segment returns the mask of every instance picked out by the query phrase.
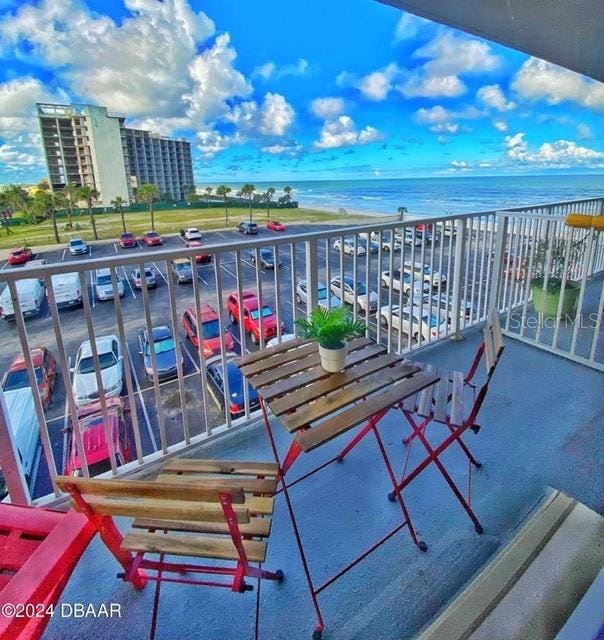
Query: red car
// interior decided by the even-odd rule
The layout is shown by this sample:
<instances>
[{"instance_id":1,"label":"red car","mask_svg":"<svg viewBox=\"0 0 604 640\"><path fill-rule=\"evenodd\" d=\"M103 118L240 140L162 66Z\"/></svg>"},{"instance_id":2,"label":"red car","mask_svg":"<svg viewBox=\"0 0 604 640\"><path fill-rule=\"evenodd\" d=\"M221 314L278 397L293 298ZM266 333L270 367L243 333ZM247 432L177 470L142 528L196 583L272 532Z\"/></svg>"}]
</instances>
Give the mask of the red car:
<instances>
[{"instance_id":1,"label":"red car","mask_svg":"<svg viewBox=\"0 0 604 640\"><path fill-rule=\"evenodd\" d=\"M242 304L243 308L243 323L245 331L249 334L251 339L254 344L259 344L261 335L265 341L269 340L277 335L277 320L271 308L265 304L260 311L258 299L254 293L246 289L242 293L243 300ZM233 292L227 296L227 309L233 322L238 322L239 318L239 311L238 296L237 292Z\"/></svg>"},{"instance_id":2,"label":"red car","mask_svg":"<svg viewBox=\"0 0 604 640\"><path fill-rule=\"evenodd\" d=\"M157 246L163 244L163 240L161 236L157 232L153 231L149 231L142 234L141 241L147 246Z\"/></svg>"},{"instance_id":3,"label":"red car","mask_svg":"<svg viewBox=\"0 0 604 640\"><path fill-rule=\"evenodd\" d=\"M22 247L20 248L16 248L11 250L8 255L8 263L11 265L20 265L25 263L32 258L32 250L26 247Z\"/></svg>"},{"instance_id":4,"label":"red car","mask_svg":"<svg viewBox=\"0 0 604 640\"><path fill-rule=\"evenodd\" d=\"M77 414L81 432L84 450L90 476L98 475L111 470L109 448L106 439L100 402L94 402L80 408ZM117 466L122 465L132 460L132 454L129 434L131 427L130 407L120 398L107 398L107 415L115 451ZM82 462L76 446L71 419L67 429L67 456L65 462L64 474L77 476L82 475Z\"/></svg>"},{"instance_id":5,"label":"red car","mask_svg":"<svg viewBox=\"0 0 604 640\"><path fill-rule=\"evenodd\" d=\"M212 254L205 252L201 251L200 253L195 255L195 261L198 263L202 263L206 264L212 261ZM185 243L188 248L194 248L198 247L200 248L203 246L201 242L196 240L189 241Z\"/></svg>"},{"instance_id":6,"label":"red car","mask_svg":"<svg viewBox=\"0 0 604 640\"><path fill-rule=\"evenodd\" d=\"M286 226L282 223L278 221L274 220L270 221L268 221L266 225L268 230L279 231L284 231L286 230Z\"/></svg>"},{"instance_id":7,"label":"red car","mask_svg":"<svg viewBox=\"0 0 604 640\"><path fill-rule=\"evenodd\" d=\"M134 234L129 232L125 232L120 235L119 241L120 247L125 248L132 248L137 246L137 240Z\"/></svg>"},{"instance_id":8,"label":"red car","mask_svg":"<svg viewBox=\"0 0 604 640\"><path fill-rule=\"evenodd\" d=\"M42 402L45 410L51 404L53 391L56 375L56 362L51 353L44 347L32 349L30 353ZM28 387L30 387L25 360L23 354L19 354L13 360L7 372L4 376L2 382L2 387L3 391L8 391Z\"/></svg>"},{"instance_id":9,"label":"red car","mask_svg":"<svg viewBox=\"0 0 604 640\"><path fill-rule=\"evenodd\" d=\"M201 304L200 309L200 316L202 328L204 357L208 357L221 352L219 318L218 314L209 304ZM198 316L195 307L189 307L182 316L182 324L186 335L191 341L195 347L199 348L199 339L197 331ZM224 344L227 352L233 350L234 344L234 338L230 331L226 330L224 334Z\"/></svg>"}]
</instances>

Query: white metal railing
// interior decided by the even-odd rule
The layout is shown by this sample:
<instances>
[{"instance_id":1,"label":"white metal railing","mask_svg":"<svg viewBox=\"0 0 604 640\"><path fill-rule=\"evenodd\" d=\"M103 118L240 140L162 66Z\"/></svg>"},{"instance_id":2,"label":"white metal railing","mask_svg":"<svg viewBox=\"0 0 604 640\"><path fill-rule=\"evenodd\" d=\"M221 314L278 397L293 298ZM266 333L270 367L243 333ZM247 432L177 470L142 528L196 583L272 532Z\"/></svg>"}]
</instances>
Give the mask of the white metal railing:
<instances>
[{"instance_id":1,"label":"white metal railing","mask_svg":"<svg viewBox=\"0 0 604 640\"><path fill-rule=\"evenodd\" d=\"M72 441L80 460L82 475L99 472L87 462L86 430L78 416L78 403L72 387L74 358L81 342L89 340L107 451L107 475L125 474L249 422L255 415L250 389L244 383L241 398L234 402L227 375L221 388L209 383L209 356L204 345L204 328L199 309L207 303L218 312L218 344L215 350L223 371L227 369L229 330L240 351L263 349L268 341L294 332L294 320L319 304L332 307L332 292L347 300L354 317L364 319L368 334L392 351L411 352L446 338L459 338L464 329L481 323L497 299L499 308L509 315L529 301L524 288L503 269L506 251L529 259L535 238L555 227L565 212L601 213L603 198L517 209L504 215L494 211L336 228L330 230L204 245L203 250L214 258L210 266L198 266L195 260L199 248L164 249L0 271L0 281L8 284L16 321L2 327L4 349L10 357L24 352L43 452L35 477L25 479L13 435L15 427L0 395L0 462L12 502L51 501L58 493L52 480L65 469L66 449ZM123 372L122 404L132 417L128 430L131 452L127 460L111 429L96 339L108 335L118 336ZM150 350L152 375L147 383L141 369L136 338L141 327L150 332L159 325L167 326L175 338L177 371L173 380L160 380L156 348ZM66 394L60 412L48 415L39 393L30 349L43 344L57 357L57 379ZM58 308L51 276L77 271L83 296L82 311L64 312ZM47 292L47 311L34 321L24 318L17 283L27 278L41 279ZM243 293L250 289L257 298L259 310L266 304L273 310L274 330L268 331L269 319L260 313L255 341L242 322L231 323L231 315L244 317ZM114 300L98 304L94 295L95 269L109 268ZM145 264L152 264L161 286L150 292L144 277L138 292L132 287L127 271L137 267L144 273ZM194 277L191 285L180 287L172 276L171 262L186 257ZM193 347L181 329L182 315L190 307L196 308L197 347ZM590 274L602 269L602 244L594 245ZM283 265L272 270L260 267L267 250L274 263ZM224 303L232 292L237 302L228 313ZM126 280L123 300L118 293L118 280ZM306 280L306 295L298 289L301 280Z\"/></svg>"}]
</instances>

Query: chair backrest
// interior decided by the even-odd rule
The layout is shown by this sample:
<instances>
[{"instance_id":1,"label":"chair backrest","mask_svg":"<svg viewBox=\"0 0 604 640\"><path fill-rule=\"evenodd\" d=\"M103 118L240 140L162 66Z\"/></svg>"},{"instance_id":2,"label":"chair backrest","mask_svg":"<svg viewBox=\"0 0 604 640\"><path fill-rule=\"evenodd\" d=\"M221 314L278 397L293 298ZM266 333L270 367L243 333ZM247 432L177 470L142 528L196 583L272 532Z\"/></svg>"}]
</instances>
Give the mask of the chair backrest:
<instances>
[{"instance_id":1,"label":"chair backrest","mask_svg":"<svg viewBox=\"0 0 604 640\"><path fill-rule=\"evenodd\" d=\"M62 476L57 476L56 483L60 489L69 493L76 509L85 512L89 515L139 517L154 519L183 520L206 522L226 522L224 506L226 502L230 503L233 512L239 523L248 523L250 519L248 507L241 506L245 501L245 495L242 488L227 484L212 483L207 486L202 482L197 481L188 485L180 482L154 481L110 480Z\"/></svg>"},{"instance_id":2,"label":"chair backrest","mask_svg":"<svg viewBox=\"0 0 604 640\"><path fill-rule=\"evenodd\" d=\"M491 377L497 365L505 346L503 342L499 316L495 308L490 313L483 329L485 361L487 376Z\"/></svg>"}]
</instances>

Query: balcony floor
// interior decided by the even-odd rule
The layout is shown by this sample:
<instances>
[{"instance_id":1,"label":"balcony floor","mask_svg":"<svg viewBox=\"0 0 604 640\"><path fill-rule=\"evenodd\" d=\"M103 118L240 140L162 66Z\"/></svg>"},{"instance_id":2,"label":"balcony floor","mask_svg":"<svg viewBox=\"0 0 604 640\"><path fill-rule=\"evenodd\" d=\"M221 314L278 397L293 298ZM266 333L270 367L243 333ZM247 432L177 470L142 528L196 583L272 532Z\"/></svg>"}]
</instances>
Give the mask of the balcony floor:
<instances>
[{"instance_id":1,"label":"balcony floor","mask_svg":"<svg viewBox=\"0 0 604 640\"><path fill-rule=\"evenodd\" d=\"M563 490L600 513L604 512L602 485L604 448L599 429L604 421L603 374L509 339L481 415L482 432L467 435L466 441L485 466L473 474L473 505L486 530L480 537L436 470L429 468L405 490L405 499L415 525L430 548L426 554L418 553L404 529L319 596L328 629L323 638L345 640L368 638L391 640L410 638L435 615L510 536L549 486ZM341 465L334 464L291 490L315 580L319 583L393 527L400 512L385 497L390 487L374 441L368 437ZM72 637L118 640L147 637L153 598L153 584L139 593L115 577L117 566L96 538L87 550L63 593L61 603L121 603L122 619L103 620L54 617L43 636L47 640L61 640ZM252 637L255 592L237 596L225 590L163 584L157 638L167 640L194 638L220 640ZM283 584L262 583L261 638L290 640L310 638L314 620L283 499L277 499L266 568L282 568L287 575ZM270 460L270 456L262 425L254 424L208 445L195 454L199 457ZM481 336L475 329L463 341L438 345L420 355L422 360L457 369L466 369ZM408 432L394 411L383 420L381 433L400 472L403 461L401 438ZM291 477L334 455L347 440L345 436L297 461ZM444 462L463 487L468 465L457 448L450 448ZM282 451L287 446L288 436L277 428ZM434 425L431 437L442 438L441 426ZM420 445L416 442L411 457L419 461Z\"/></svg>"}]
</instances>

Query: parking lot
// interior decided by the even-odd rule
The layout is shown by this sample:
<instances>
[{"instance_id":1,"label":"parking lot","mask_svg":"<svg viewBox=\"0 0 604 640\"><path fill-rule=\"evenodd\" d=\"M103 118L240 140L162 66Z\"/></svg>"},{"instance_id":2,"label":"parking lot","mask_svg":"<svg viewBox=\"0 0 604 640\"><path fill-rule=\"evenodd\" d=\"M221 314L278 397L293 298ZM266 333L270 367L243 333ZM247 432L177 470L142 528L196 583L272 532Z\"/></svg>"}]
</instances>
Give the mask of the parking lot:
<instances>
[{"instance_id":1,"label":"parking lot","mask_svg":"<svg viewBox=\"0 0 604 640\"><path fill-rule=\"evenodd\" d=\"M125 284L125 294L121 301L124 326L143 454L147 454L161 448L161 426L163 421L167 446L174 444L184 439L178 380L162 382L159 387L160 407L156 405L153 383L147 380L138 343L138 332L145 324L142 293L133 286L131 268L120 267L118 271ZM157 287L148 291L152 326L172 325L167 280L173 277L165 261L152 260L154 251L182 247L184 241L178 236L165 238L163 247L121 249L117 243L92 244L86 260L91 262L87 273L88 293L96 336L119 335L113 301L99 302L93 294L95 259L115 255L147 254L146 263L156 270ZM302 315L306 307L295 309L291 287L305 277L306 262L304 242L295 244L295 261L291 259L291 244L280 247L279 297L276 293L276 277L272 270L259 269L259 277L246 249L242 247L240 271L242 287L256 291L259 282L263 303L278 309L286 333L292 332L294 315ZM187 338L179 320L187 308L194 305L193 285L189 284L174 285L178 322L177 330L183 355L184 381L188 428L191 436L202 433L208 428L222 424L225 420L221 405L209 386L208 407L203 405L201 368L197 350ZM220 255L220 277L223 299L218 301L214 263L197 266L200 300L217 309L224 308L224 300L229 292L237 290L236 252L228 251ZM66 452L67 401L64 381L58 373L51 405L45 413L58 473L63 471ZM61 331L70 367L81 343L89 338L82 307L60 311ZM31 346L46 346L57 358L57 350L51 317L45 302L42 314L26 321L28 337ZM324 239L317 244L319 282L340 274L340 254L331 247L338 234L337 227L313 225L312 230L335 229L328 248ZM21 348L15 323L2 320L0 326L3 348L0 354L0 372L4 373ZM378 272L389 268L389 253L383 252L380 266L377 253L370 255L370 285L379 295L378 307L389 303L388 289L377 286ZM428 264L433 256L435 269L441 268L445 274L451 239L446 237L435 243L434 256L430 245L426 245L424 260ZM34 496L44 495L51 490L48 470L42 454L39 464L31 479L31 489ZM204 244L246 241L237 231L204 232ZM51 262L80 262L83 257L72 257L64 247L53 251L40 252L36 257ZM239 326L230 326L235 342L235 352L259 349L247 336L245 344L241 344ZM486 289L486 276L478 274L474 268L472 294L477 299L479 289ZM366 280L366 256L356 258L357 278ZM286 235L311 231L307 225L289 225ZM353 256L344 255L344 272L353 276ZM285 234L261 228L257 238L281 237ZM376 316L372 312L370 322L371 333L375 336L378 330ZM413 341L404 334L401 338L403 348ZM470 272L475 255L470 251L467 256ZM411 259L411 249L405 246L405 260ZM393 346L399 340L398 332L392 331ZM393 259L395 269L401 257L397 251ZM392 299L393 305L399 302L399 293L395 292ZM416 249L415 261L420 262L420 250ZM230 325L227 313L224 320ZM5 264L2 269L12 268Z\"/></svg>"}]
</instances>

